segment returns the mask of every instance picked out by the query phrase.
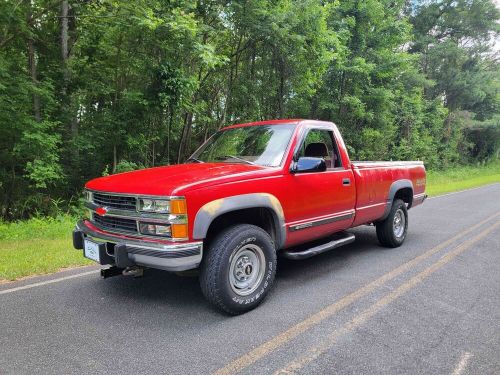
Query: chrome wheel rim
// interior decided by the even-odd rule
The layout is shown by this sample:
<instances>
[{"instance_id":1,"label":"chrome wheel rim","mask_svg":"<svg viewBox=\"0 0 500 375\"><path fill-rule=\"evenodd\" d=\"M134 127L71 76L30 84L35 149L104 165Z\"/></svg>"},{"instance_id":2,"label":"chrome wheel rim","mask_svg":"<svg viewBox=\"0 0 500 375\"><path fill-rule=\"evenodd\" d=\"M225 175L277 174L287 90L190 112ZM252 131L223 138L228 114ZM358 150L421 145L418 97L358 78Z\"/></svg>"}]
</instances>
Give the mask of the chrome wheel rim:
<instances>
[{"instance_id":1,"label":"chrome wheel rim","mask_svg":"<svg viewBox=\"0 0 500 375\"><path fill-rule=\"evenodd\" d=\"M395 214L394 216L393 223L393 232L395 236L395 237L400 238L404 235L406 220L404 213L402 209L398 209Z\"/></svg>"},{"instance_id":2,"label":"chrome wheel rim","mask_svg":"<svg viewBox=\"0 0 500 375\"><path fill-rule=\"evenodd\" d=\"M258 246L254 244L247 244L235 251L230 258L229 279L232 290L237 294L241 296L246 296L252 294L259 286L264 276L265 268L265 259L263 250Z\"/></svg>"}]
</instances>

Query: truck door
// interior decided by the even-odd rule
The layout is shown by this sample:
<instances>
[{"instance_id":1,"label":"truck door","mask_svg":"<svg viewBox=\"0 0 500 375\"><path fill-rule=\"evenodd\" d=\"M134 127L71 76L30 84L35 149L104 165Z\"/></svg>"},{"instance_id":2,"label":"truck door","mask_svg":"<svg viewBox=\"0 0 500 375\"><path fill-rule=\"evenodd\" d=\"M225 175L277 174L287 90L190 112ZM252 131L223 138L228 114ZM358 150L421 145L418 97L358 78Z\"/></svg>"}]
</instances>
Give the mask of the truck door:
<instances>
[{"instance_id":1,"label":"truck door","mask_svg":"<svg viewBox=\"0 0 500 375\"><path fill-rule=\"evenodd\" d=\"M290 171L286 178L287 184L294 198L288 205L287 210L289 214L287 221L287 245L290 246L294 244L323 237L327 235L350 227L353 221L356 196L353 173L349 166L343 166L338 147L333 131L328 127L305 127L298 147L295 151L294 160L296 161L301 157L309 157L324 158L327 167L325 171L301 173Z\"/></svg>"}]
</instances>

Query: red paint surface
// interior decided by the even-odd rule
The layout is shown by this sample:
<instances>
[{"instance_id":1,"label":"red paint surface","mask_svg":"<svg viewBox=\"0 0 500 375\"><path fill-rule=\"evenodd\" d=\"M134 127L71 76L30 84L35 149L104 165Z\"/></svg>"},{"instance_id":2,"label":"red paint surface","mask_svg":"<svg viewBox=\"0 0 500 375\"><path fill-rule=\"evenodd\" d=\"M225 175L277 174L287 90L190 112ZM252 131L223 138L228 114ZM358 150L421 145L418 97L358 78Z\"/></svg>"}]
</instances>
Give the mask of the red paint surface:
<instances>
[{"instance_id":1,"label":"red paint surface","mask_svg":"<svg viewBox=\"0 0 500 375\"><path fill-rule=\"evenodd\" d=\"M288 123L297 126L281 167L265 167L236 163L194 163L152 168L98 178L87 182L86 188L99 191L147 195L170 196L185 196L187 201L190 239L192 235L194 219L199 209L205 204L217 199L249 193L266 193L274 195L280 202L284 212L287 229L287 238L286 247L316 239L333 232L374 221L383 214L391 185L394 181L403 179L412 180L415 195L423 193L426 185L416 181L425 181L425 169L422 163L401 163L387 162L367 163L359 162L351 163L342 138L334 123L308 120L276 120L236 125L229 127L266 125ZM303 128L312 126L327 126L333 130L337 141L344 168L315 173L299 174L290 174L290 167L297 140ZM299 231L289 231L290 226L313 220L327 218L338 214L355 211L355 217L344 220ZM343 186L342 181L345 177L351 180L351 186Z\"/></svg>"}]
</instances>

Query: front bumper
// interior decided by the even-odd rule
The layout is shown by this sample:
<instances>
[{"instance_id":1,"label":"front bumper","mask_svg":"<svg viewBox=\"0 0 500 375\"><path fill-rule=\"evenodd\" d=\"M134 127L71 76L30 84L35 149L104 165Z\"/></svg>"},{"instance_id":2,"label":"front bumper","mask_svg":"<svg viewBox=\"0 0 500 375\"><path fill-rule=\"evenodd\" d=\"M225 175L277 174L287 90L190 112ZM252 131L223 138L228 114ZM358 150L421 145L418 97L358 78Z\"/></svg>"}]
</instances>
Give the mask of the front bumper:
<instances>
[{"instance_id":1,"label":"front bumper","mask_svg":"<svg viewBox=\"0 0 500 375\"><path fill-rule=\"evenodd\" d=\"M170 271L182 271L197 268L201 262L203 249L203 242L190 242L179 244L174 244L151 241L144 241L139 239L116 235L99 230L86 221L80 220L76 225L73 235L73 244L76 249L83 249L84 238L89 238L95 242L100 243L105 254L101 259L101 264L113 264L121 268L137 265L160 269Z\"/></svg>"}]
</instances>

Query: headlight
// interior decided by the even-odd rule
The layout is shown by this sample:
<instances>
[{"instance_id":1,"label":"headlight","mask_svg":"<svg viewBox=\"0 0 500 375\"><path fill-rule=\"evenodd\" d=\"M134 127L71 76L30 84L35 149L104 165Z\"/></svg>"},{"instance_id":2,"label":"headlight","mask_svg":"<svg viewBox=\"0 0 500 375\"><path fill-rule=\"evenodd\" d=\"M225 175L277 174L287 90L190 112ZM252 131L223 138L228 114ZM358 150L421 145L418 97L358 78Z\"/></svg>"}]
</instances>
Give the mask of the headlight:
<instances>
[{"instance_id":1,"label":"headlight","mask_svg":"<svg viewBox=\"0 0 500 375\"><path fill-rule=\"evenodd\" d=\"M139 201L139 210L144 212L165 213L169 213L170 209L170 201L168 200L150 199L144 198L140 198Z\"/></svg>"},{"instance_id":2,"label":"headlight","mask_svg":"<svg viewBox=\"0 0 500 375\"><path fill-rule=\"evenodd\" d=\"M166 199L140 198L139 199L139 211L143 212L158 213L184 214L187 214L186 202L184 197L172 197L170 200Z\"/></svg>"},{"instance_id":3,"label":"headlight","mask_svg":"<svg viewBox=\"0 0 500 375\"><path fill-rule=\"evenodd\" d=\"M167 237L173 240L188 240L187 207L185 197L171 197L168 199L139 198L139 212L158 213L165 213L177 216L173 222L169 224L165 223L155 223L139 222L139 230L141 234L156 236Z\"/></svg>"},{"instance_id":4,"label":"headlight","mask_svg":"<svg viewBox=\"0 0 500 375\"><path fill-rule=\"evenodd\" d=\"M84 199L89 202L92 202L93 196L92 192L87 190L84 190Z\"/></svg>"},{"instance_id":5,"label":"headlight","mask_svg":"<svg viewBox=\"0 0 500 375\"><path fill-rule=\"evenodd\" d=\"M171 235L171 226L169 225L163 225L147 223L140 223L139 226L140 231L142 234L159 236L170 237Z\"/></svg>"},{"instance_id":6,"label":"headlight","mask_svg":"<svg viewBox=\"0 0 500 375\"><path fill-rule=\"evenodd\" d=\"M139 229L141 234L151 235L156 236L169 237L175 240L184 240L188 238L188 224L163 224L147 223L139 222Z\"/></svg>"}]
</instances>

